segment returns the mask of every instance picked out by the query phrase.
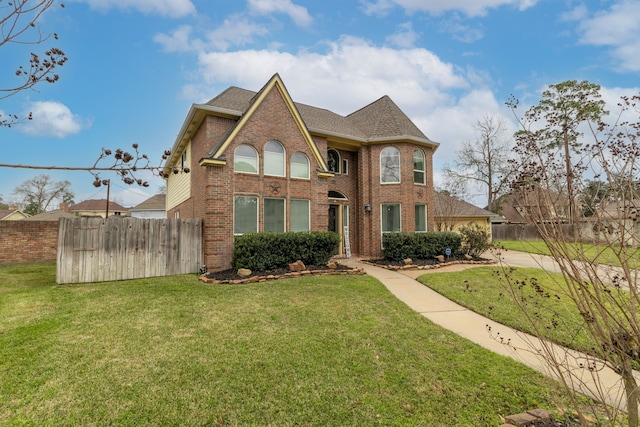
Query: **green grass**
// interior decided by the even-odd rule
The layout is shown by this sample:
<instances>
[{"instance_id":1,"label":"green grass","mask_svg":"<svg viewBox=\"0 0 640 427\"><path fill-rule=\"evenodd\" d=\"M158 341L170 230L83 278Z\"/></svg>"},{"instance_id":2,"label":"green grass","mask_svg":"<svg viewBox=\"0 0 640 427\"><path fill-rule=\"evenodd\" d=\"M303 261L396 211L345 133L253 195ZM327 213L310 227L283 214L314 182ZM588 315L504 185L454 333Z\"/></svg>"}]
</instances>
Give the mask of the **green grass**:
<instances>
[{"instance_id":1,"label":"green grass","mask_svg":"<svg viewBox=\"0 0 640 427\"><path fill-rule=\"evenodd\" d=\"M499 416L537 407L552 409L566 404L557 385L540 374L508 358L491 353L429 322L392 296L383 285L369 276L309 277L246 285L206 285L191 275L94 284L56 285L54 263L0 265L0 425L159 425L202 426L213 425L270 426L316 425L366 426L494 426L500 424Z\"/></svg>"},{"instance_id":2,"label":"green grass","mask_svg":"<svg viewBox=\"0 0 640 427\"><path fill-rule=\"evenodd\" d=\"M575 244L567 243L568 247L572 249L577 255L572 259L596 260L601 264L620 266L621 264L620 259L615 255L614 251L620 251L618 246L609 247L601 245L585 244ZM494 242L495 247L550 256L550 252L546 244L542 241L510 241L503 240ZM629 266L632 268L640 268L640 248L625 248L623 252L624 256L629 258Z\"/></svg>"},{"instance_id":3,"label":"green grass","mask_svg":"<svg viewBox=\"0 0 640 427\"><path fill-rule=\"evenodd\" d=\"M480 267L457 272L442 274L428 274L417 278L420 282L461 305L488 318L518 330L535 335L542 333L544 337L562 345L585 352L593 353L593 345L586 331L584 321L579 312L562 291L562 275L533 268L514 268L503 271L501 267ZM505 273L509 274L512 282L518 282L512 287L498 276L504 277ZM523 310L529 315L529 319L524 315ZM544 291L538 293L536 289ZM537 288L531 284L536 283Z\"/></svg>"}]
</instances>

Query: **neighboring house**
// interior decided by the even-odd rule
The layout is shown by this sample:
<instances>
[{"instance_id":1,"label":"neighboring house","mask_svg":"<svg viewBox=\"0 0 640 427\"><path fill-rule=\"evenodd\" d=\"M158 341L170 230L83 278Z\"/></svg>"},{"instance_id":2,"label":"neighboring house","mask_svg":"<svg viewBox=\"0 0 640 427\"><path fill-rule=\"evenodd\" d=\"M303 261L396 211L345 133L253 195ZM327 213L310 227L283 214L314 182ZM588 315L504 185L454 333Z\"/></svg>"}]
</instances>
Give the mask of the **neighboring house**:
<instances>
[{"instance_id":1,"label":"neighboring house","mask_svg":"<svg viewBox=\"0 0 640 427\"><path fill-rule=\"evenodd\" d=\"M22 220L28 218L29 216L28 214L24 213L18 209L16 208L9 208L11 209L4 210L0 210L0 221L18 220Z\"/></svg>"},{"instance_id":2,"label":"neighboring house","mask_svg":"<svg viewBox=\"0 0 640 427\"><path fill-rule=\"evenodd\" d=\"M275 74L258 93L232 86L205 104L193 104L175 141L164 171L169 174L167 181L167 217L172 218L203 218L205 265L212 271L229 268L231 260L235 235L251 232L334 231L342 237L339 254L351 253L366 257L380 257L382 233L402 231L410 232L432 230L434 225L434 204L432 172L432 157L439 144L428 139L387 95L345 117L325 109L293 102L279 75ZM170 173L176 168L190 168L190 173Z\"/></svg>"},{"instance_id":3,"label":"neighboring house","mask_svg":"<svg viewBox=\"0 0 640 427\"><path fill-rule=\"evenodd\" d=\"M69 211L77 216L90 217L100 217L105 218L107 211L107 199L101 199L97 200L87 200L69 207ZM115 202L109 201L108 210L108 216L129 216L129 209L123 207Z\"/></svg>"},{"instance_id":4,"label":"neighboring house","mask_svg":"<svg viewBox=\"0 0 640 427\"><path fill-rule=\"evenodd\" d=\"M533 189L525 192L516 193L512 192L501 197L498 201L499 210L504 218L506 223L515 224L525 224L535 222L554 222L561 223L568 222L569 218L568 200L566 196L554 192L537 189Z\"/></svg>"},{"instance_id":5,"label":"neighboring house","mask_svg":"<svg viewBox=\"0 0 640 427\"><path fill-rule=\"evenodd\" d=\"M500 218L497 214L481 208L462 200L447 195L436 191L435 196L435 228L440 231L458 231L461 227L469 225L477 224L488 232L491 237L491 223Z\"/></svg>"},{"instance_id":6,"label":"neighboring house","mask_svg":"<svg viewBox=\"0 0 640 427\"><path fill-rule=\"evenodd\" d=\"M130 209L131 216L135 218L158 219L166 218L166 194L156 194L141 203Z\"/></svg>"},{"instance_id":7,"label":"neighboring house","mask_svg":"<svg viewBox=\"0 0 640 427\"><path fill-rule=\"evenodd\" d=\"M57 221L61 218L73 218L76 216L66 211L59 209L58 210L48 211L37 214L25 219L25 221Z\"/></svg>"}]
</instances>

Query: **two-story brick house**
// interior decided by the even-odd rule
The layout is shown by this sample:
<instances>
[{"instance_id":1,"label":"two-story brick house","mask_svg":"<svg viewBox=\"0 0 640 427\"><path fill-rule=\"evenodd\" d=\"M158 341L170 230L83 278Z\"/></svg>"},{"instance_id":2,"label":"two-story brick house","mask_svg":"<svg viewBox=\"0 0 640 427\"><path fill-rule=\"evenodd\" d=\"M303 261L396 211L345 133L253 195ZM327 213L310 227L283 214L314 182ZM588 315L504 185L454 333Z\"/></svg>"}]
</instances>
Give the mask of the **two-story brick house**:
<instances>
[{"instance_id":1,"label":"two-story brick house","mask_svg":"<svg viewBox=\"0 0 640 427\"><path fill-rule=\"evenodd\" d=\"M234 236L248 232L322 231L331 230L342 236L341 253L349 252L366 257L380 257L382 252L382 233L398 231L419 232L433 229L434 199L432 175L432 156L439 145L426 137L389 97L385 96L345 117L325 109L293 102L280 77L276 73L258 93L232 86L207 103L192 105L172 149L165 171L187 167L191 173L170 174L167 180L167 218L203 218L205 265L212 271L228 268L231 260Z\"/></svg>"}]
</instances>

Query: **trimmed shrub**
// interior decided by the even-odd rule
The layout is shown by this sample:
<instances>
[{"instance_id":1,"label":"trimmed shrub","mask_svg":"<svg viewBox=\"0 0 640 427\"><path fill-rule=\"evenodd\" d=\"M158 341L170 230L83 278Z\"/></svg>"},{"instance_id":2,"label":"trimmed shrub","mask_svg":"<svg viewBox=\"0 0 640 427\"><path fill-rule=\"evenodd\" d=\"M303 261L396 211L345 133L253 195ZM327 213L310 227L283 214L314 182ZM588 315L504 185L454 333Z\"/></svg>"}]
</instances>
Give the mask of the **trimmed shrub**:
<instances>
[{"instance_id":1,"label":"trimmed shrub","mask_svg":"<svg viewBox=\"0 0 640 427\"><path fill-rule=\"evenodd\" d=\"M451 249L453 255L459 255L461 252L461 246L462 238L458 233L450 232L404 233L387 233L383 235L384 257L386 260L399 261L407 258L416 259L430 259L436 256L446 254L446 248Z\"/></svg>"},{"instance_id":2,"label":"trimmed shrub","mask_svg":"<svg viewBox=\"0 0 640 427\"><path fill-rule=\"evenodd\" d=\"M300 260L306 265L325 265L335 253L341 237L337 234L330 232L303 232L267 233L248 233L241 236L236 236L234 240L234 250L232 260L232 269L246 268L256 271L270 270L287 267L291 263Z\"/></svg>"},{"instance_id":3,"label":"trimmed shrub","mask_svg":"<svg viewBox=\"0 0 640 427\"><path fill-rule=\"evenodd\" d=\"M488 249L491 245L489 233L487 229L476 223L471 225L471 223L459 229L463 239L463 251L471 256L478 257Z\"/></svg>"}]
</instances>

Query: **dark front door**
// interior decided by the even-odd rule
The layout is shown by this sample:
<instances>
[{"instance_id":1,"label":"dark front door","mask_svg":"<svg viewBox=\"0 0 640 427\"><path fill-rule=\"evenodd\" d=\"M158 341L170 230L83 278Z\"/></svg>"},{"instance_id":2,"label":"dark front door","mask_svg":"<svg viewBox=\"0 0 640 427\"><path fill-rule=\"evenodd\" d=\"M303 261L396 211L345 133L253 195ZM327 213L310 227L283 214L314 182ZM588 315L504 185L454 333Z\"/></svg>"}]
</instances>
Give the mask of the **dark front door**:
<instances>
[{"instance_id":1,"label":"dark front door","mask_svg":"<svg viewBox=\"0 0 640 427\"><path fill-rule=\"evenodd\" d=\"M329 205L328 226L328 230L336 233L340 234L339 221L339 205Z\"/></svg>"}]
</instances>

